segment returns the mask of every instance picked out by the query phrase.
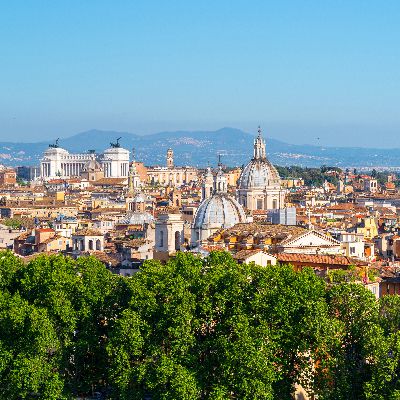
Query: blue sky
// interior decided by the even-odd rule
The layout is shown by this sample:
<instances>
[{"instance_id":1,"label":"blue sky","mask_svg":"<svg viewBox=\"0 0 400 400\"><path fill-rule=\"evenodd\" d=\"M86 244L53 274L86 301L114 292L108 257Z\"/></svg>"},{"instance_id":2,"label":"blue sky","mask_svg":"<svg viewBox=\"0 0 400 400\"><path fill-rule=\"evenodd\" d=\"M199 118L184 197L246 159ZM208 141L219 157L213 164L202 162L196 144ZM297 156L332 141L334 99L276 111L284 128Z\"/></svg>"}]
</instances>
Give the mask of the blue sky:
<instances>
[{"instance_id":1,"label":"blue sky","mask_svg":"<svg viewBox=\"0 0 400 400\"><path fill-rule=\"evenodd\" d=\"M254 132L261 123L266 135L292 143L318 143L322 145L358 145L370 147L400 147L400 27L400 1L248 1L187 1L88 1L46 1L1 1L0 14L0 140L27 141L67 136L92 128L117 130L145 134L163 130L190 129L217 129L227 125Z\"/></svg>"}]
</instances>

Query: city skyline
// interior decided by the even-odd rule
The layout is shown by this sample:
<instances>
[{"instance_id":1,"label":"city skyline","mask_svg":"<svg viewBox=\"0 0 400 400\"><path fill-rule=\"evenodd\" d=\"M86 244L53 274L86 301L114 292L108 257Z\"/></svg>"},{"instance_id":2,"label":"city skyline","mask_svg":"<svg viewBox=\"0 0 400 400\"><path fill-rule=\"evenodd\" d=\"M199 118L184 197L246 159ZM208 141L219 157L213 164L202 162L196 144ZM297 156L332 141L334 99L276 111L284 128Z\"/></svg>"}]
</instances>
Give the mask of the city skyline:
<instances>
[{"instance_id":1,"label":"city skyline","mask_svg":"<svg viewBox=\"0 0 400 400\"><path fill-rule=\"evenodd\" d=\"M75 2L53 4L28 1L23 4L11 3L3 5L0 20L0 41L3 51L0 105L0 140L29 142L69 136L92 128L147 134L162 131L187 130L214 130L226 126L232 126L252 133L260 123L270 137L294 144L320 144L324 146L400 147L400 120L398 114L400 57L395 49L400 35L397 24L400 6L397 2L366 3L358 1L329 5L313 2L300 4L263 2L173 3L154 2L138 3L121 2L117 6L102 1L94 5Z\"/></svg>"}]
</instances>

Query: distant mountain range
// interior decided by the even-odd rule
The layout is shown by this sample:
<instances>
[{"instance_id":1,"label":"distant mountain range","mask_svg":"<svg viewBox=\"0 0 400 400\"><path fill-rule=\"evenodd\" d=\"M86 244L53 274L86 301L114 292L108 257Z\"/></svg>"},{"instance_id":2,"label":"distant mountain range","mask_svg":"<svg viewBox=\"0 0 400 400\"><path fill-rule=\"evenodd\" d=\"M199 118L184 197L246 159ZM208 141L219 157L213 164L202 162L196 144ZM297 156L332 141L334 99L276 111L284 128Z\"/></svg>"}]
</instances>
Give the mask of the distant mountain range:
<instances>
[{"instance_id":1,"label":"distant mountain range","mask_svg":"<svg viewBox=\"0 0 400 400\"><path fill-rule=\"evenodd\" d=\"M248 161L252 156L254 135L232 128L223 128L216 131L187 131L163 132L147 135L139 135L125 132L94 130L83 132L67 138L60 139L59 145L71 152L85 152L92 149L100 152L107 148L120 137L121 146L130 150L135 147L136 159L142 161L147 165L165 165L165 157L166 151L170 146L174 151L176 165L183 165L206 166L209 162L212 166L217 164L218 154L222 154L222 162L228 166L239 166ZM316 167L323 165L345 167L383 167L400 167L400 149L388 149L341 147L325 147L310 145L294 145L266 137L267 152L270 159L274 164L283 165L294 165ZM23 165L38 165L44 151L50 143L55 143L53 138L46 142L26 143L0 142L0 164L12 166Z\"/></svg>"}]
</instances>

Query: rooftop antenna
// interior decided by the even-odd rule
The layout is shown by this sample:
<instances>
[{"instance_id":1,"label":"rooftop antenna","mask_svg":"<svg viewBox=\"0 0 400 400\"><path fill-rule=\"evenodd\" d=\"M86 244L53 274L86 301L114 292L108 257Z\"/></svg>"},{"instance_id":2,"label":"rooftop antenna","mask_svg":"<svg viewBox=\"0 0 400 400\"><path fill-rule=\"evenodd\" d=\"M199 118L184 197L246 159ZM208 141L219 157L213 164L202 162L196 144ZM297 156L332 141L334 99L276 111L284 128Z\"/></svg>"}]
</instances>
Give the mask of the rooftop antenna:
<instances>
[{"instance_id":1,"label":"rooftop antenna","mask_svg":"<svg viewBox=\"0 0 400 400\"><path fill-rule=\"evenodd\" d=\"M133 147L132 150L132 161L135 162L135 147Z\"/></svg>"}]
</instances>

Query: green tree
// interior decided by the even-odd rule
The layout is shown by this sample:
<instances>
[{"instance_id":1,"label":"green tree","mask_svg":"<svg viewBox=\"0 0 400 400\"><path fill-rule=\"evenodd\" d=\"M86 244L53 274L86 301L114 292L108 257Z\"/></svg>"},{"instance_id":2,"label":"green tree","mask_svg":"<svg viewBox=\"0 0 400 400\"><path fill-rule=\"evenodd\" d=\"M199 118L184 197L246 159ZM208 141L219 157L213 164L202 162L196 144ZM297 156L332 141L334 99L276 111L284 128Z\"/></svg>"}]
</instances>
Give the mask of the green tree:
<instances>
[{"instance_id":1,"label":"green tree","mask_svg":"<svg viewBox=\"0 0 400 400\"><path fill-rule=\"evenodd\" d=\"M0 291L0 397L4 399L29 399L33 398L44 399L63 399L63 381L57 369L58 365L58 351L60 344L57 338L57 334L45 310L31 305L18 294L11 295Z\"/></svg>"},{"instance_id":2,"label":"green tree","mask_svg":"<svg viewBox=\"0 0 400 400\"><path fill-rule=\"evenodd\" d=\"M371 370L371 380L365 384L365 393L367 399L385 400L383 399L396 400L400 399L400 296L394 295L392 296L385 296L379 300L379 326L375 327L369 334L367 343L368 349L368 359Z\"/></svg>"},{"instance_id":3,"label":"green tree","mask_svg":"<svg viewBox=\"0 0 400 400\"><path fill-rule=\"evenodd\" d=\"M10 252L0 252L0 399L69 399L99 391L119 400L142 399L149 395L155 399L292 399L295 384L301 384L310 395L316 395L320 400L347 399L400 399L400 393L400 296L388 296L377 302L373 294L358 283L341 283L353 276L331 275L332 281L330 287L309 268L296 272L291 266L281 265L265 267L237 263L227 252L212 252L205 260L190 253L180 253L164 265L156 261L147 261L141 271L131 278L113 275L94 257L83 257L76 260L61 256L40 256L25 265Z\"/></svg>"},{"instance_id":4,"label":"green tree","mask_svg":"<svg viewBox=\"0 0 400 400\"><path fill-rule=\"evenodd\" d=\"M360 284L352 283L344 283L331 287L327 294L327 298L330 312L332 317L338 320L342 325L342 331L340 332L342 339L340 345L331 356L336 364L336 370L332 382L331 399L361 399L365 398L364 393L364 384L369 381L371 376L369 365L367 362L370 352L368 349L369 337L378 328L378 304L373 294Z\"/></svg>"}]
</instances>

